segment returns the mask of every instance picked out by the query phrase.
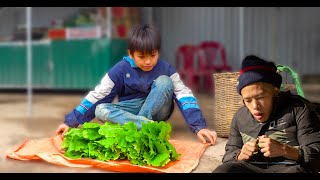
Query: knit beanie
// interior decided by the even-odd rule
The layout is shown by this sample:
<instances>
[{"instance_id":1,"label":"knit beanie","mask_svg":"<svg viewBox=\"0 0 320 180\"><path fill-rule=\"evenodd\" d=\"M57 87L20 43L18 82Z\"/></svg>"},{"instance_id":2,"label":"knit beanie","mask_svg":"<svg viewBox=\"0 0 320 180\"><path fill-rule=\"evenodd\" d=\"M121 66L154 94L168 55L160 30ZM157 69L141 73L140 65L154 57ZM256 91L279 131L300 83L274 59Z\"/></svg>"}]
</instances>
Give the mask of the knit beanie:
<instances>
[{"instance_id":1,"label":"knit beanie","mask_svg":"<svg viewBox=\"0 0 320 180\"><path fill-rule=\"evenodd\" d=\"M241 70L239 74L237 85L237 91L241 96L241 90L246 86L252 83L259 82L264 82L269 83L276 87L280 88L282 81L282 77L281 75L277 73L277 69L276 65L272 62L267 61L253 55L249 55L242 61L242 65Z\"/></svg>"}]
</instances>

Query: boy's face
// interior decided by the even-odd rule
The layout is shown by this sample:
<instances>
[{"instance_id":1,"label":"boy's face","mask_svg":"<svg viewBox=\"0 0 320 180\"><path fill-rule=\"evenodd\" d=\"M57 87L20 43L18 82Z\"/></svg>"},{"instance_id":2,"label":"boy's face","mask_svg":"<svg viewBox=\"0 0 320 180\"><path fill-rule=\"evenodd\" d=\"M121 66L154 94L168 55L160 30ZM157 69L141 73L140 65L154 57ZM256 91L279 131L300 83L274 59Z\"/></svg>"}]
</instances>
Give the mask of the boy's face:
<instances>
[{"instance_id":1,"label":"boy's face","mask_svg":"<svg viewBox=\"0 0 320 180\"><path fill-rule=\"evenodd\" d=\"M278 89L279 88L276 88L272 85L268 83L261 82L257 82L249 85L245 87L241 90L242 97L244 102L246 106L250 111L254 118L258 121L262 123L268 120L273 108L273 98Z\"/></svg>"},{"instance_id":2,"label":"boy's face","mask_svg":"<svg viewBox=\"0 0 320 180\"><path fill-rule=\"evenodd\" d=\"M133 55L132 53L131 55L128 49L128 53L131 59L132 58L135 62L136 64L141 70L146 71L151 71L153 68L157 63L159 57L159 53L158 50L153 50L151 54L146 54L140 51L134 51Z\"/></svg>"}]
</instances>

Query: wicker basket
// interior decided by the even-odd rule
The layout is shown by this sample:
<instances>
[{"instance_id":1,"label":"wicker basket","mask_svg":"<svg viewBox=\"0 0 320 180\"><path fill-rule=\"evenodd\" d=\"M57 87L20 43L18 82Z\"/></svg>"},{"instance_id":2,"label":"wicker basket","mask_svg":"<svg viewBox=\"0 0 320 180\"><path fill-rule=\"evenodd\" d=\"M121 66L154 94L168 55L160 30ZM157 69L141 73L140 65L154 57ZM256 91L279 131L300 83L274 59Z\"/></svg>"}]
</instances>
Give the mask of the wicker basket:
<instances>
[{"instance_id":1,"label":"wicker basket","mask_svg":"<svg viewBox=\"0 0 320 180\"><path fill-rule=\"evenodd\" d=\"M236 89L236 85L237 79L239 72L224 72L222 73L213 73L214 83L214 94L215 98L214 107L214 119L213 123L215 130L217 133L218 137L224 137L224 138L229 136L230 125L233 117L235 113L239 108L243 106L242 97L237 93Z\"/></svg>"}]
</instances>

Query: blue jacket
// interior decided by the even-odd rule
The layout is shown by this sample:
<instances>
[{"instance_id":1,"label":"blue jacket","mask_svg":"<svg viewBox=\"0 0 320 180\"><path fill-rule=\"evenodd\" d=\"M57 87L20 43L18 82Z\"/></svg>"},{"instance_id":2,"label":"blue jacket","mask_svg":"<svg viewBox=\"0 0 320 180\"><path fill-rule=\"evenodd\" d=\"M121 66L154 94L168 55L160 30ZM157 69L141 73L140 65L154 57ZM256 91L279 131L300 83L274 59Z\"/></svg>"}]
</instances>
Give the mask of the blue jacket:
<instances>
[{"instance_id":1,"label":"blue jacket","mask_svg":"<svg viewBox=\"0 0 320 180\"><path fill-rule=\"evenodd\" d=\"M95 118L95 109L98 104L105 103L111 103L117 95L119 99L119 103L121 101L137 98L147 97L150 92L153 81L161 75L165 75L171 78L174 85L174 94L173 96L181 112L192 132L196 133L200 130L206 127L206 122L200 109L197 100L190 89L184 85L179 75L174 67L170 64L160 59L158 61L154 68L150 71L146 72L137 67L133 59L127 56L110 69L102 79L99 85L96 86L94 90L90 91L78 106L65 116L65 120L64 123L70 127L76 127L80 124L90 121Z\"/></svg>"}]
</instances>

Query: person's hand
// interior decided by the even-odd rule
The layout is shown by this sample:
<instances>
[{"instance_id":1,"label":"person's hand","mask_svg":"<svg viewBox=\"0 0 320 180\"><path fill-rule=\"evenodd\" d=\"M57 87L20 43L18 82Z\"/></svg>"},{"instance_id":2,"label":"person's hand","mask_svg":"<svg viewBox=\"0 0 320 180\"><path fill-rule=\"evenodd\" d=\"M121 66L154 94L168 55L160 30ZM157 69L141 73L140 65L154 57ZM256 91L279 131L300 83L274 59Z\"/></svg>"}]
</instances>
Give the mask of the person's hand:
<instances>
[{"instance_id":1,"label":"person's hand","mask_svg":"<svg viewBox=\"0 0 320 180\"><path fill-rule=\"evenodd\" d=\"M64 137L64 134L68 131L69 127L68 125L67 127L67 125L63 123L64 124L60 124L57 129L56 132L57 136L58 134L62 134L62 137Z\"/></svg>"},{"instance_id":2,"label":"person's hand","mask_svg":"<svg viewBox=\"0 0 320 180\"><path fill-rule=\"evenodd\" d=\"M261 148L260 150L266 158L267 157L274 157L283 156L283 144L266 136L267 135L263 135L258 137L259 147Z\"/></svg>"},{"instance_id":3,"label":"person's hand","mask_svg":"<svg viewBox=\"0 0 320 180\"><path fill-rule=\"evenodd\" d=\"M239 161L244 160L249 160L254 153L254 152L258 151L258 147L257 144L258 140L254 141L248 142L243 145L240 153L237 158Z\"/></svg>"},{"instance_id":4,"label":"person's hand","mask_svg":"<svg viewBox=\"0 0 320 180\"><path fill-rule=\"evenodd\" d=\"M214 145L216 141L217 137L217 133L215 131L211 131L207 129L201 129L197 134L197 136L202 143L207 143L205 142L209 141L211 145Z\"/></svg>"}]
</instances>

